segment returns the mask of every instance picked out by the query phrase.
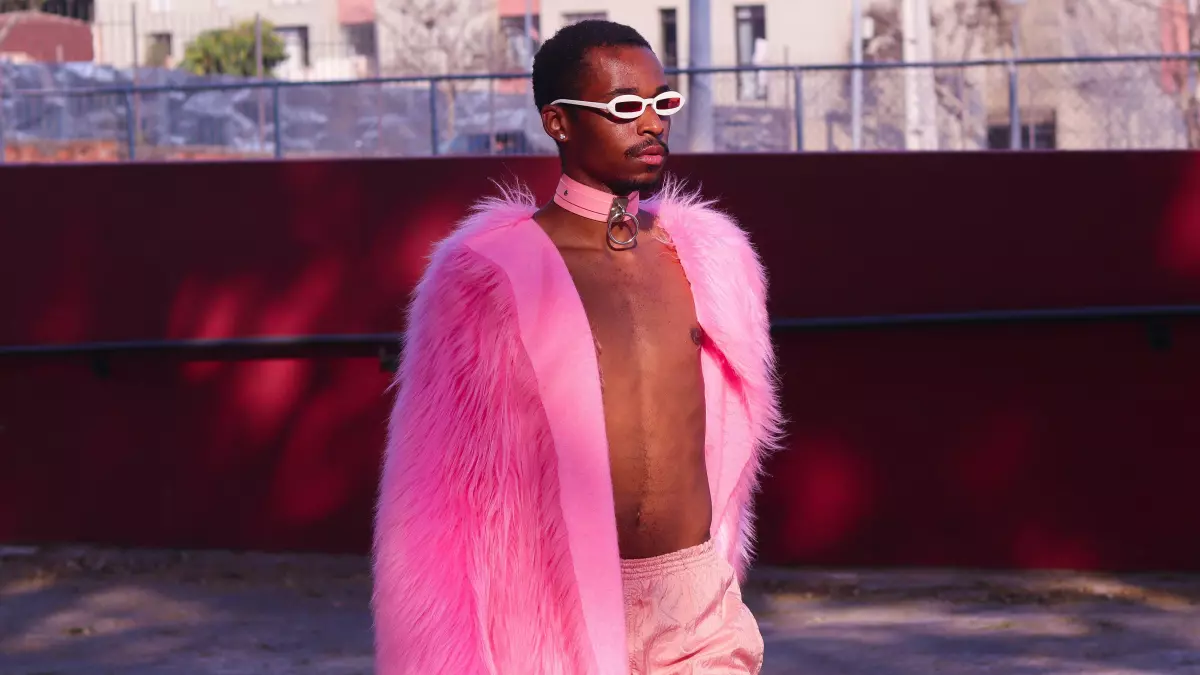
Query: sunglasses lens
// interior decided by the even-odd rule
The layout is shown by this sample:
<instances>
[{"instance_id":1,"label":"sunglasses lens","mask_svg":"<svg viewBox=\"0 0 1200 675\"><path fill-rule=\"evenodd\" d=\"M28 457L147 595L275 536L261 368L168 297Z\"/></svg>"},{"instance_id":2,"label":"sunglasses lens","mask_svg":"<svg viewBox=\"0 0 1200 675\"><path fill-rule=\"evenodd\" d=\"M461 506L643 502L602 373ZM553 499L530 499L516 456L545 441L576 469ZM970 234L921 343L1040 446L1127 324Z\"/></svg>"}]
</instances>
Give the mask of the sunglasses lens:
<instances>
[{"instance_id":1,"label":"sunglasses lens","mask_svg":"<svg viewBox=\"0 0 1200 675\"><path fill-rule=\"evenodd\" d=\"M638 113L642 111L644 104L640 101L623 100L615 102L614 108L617 113L625 114Z\"/></svg>"},{"instance_id":2,"label":"sunglasses lens","mask_svg":"<svg viewBox=\"0 0 1200 675\"><path fill-rule=\"evenodd\" d=\"M670 97L657 100L655 104L655 109L660 112L668 112L676 110L682 105L682 99L679 97Z\"/></svg>"}]
</instances>

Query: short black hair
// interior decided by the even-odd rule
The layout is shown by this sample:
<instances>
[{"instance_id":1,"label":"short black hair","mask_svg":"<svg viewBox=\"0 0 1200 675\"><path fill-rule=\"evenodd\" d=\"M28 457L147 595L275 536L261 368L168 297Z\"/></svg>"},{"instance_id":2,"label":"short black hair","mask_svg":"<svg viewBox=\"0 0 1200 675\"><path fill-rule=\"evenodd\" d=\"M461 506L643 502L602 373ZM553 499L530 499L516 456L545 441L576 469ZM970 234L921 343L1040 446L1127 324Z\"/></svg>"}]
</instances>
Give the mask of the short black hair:
<instances>
[{"instance_id":1,"label":"short black hair","mask_svg":"<svg viewBox=\"0 0 1200 675\"><path fill-rule=\"evenodd\" d=\"M561 29L541 46L534 59L532 74L532 83L535 104L539 110L551 102L560 98L578 98L579 80L587 52L592 48L626 46L652 48L638 32L629 26L604 20L584 20Z\"/></svg>"}]
</instances>

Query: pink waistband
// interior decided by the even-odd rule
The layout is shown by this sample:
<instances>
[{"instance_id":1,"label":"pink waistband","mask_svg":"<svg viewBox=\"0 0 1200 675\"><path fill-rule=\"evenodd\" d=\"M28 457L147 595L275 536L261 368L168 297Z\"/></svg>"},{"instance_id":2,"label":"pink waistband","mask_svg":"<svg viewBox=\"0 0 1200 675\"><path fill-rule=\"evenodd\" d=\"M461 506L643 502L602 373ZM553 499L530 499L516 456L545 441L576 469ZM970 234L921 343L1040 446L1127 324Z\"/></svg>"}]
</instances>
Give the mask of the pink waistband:
<instances>
[{"instance_id":1,"label":"pink waistband","mask_svg":"<svg viewBox=\"0 0 1200 675\"><path fill-rule=\"evenodd\" d=\"M639 559L621 559L621 577L628 579L643 578L649 576L658 576L708 565L715 561L715 552L713 543L711 539L699 545L655 557Z\"/></svg>"}]
</instances>

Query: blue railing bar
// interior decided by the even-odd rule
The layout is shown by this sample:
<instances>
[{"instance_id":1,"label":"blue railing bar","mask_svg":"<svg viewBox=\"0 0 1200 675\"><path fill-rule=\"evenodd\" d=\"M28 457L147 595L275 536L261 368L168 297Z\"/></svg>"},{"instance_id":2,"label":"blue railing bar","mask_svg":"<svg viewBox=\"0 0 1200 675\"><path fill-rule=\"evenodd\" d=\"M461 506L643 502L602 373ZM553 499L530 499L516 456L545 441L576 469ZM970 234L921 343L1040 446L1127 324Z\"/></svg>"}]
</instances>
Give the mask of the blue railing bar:
<instances>
[{"instance_id":1,"label":"blue railing bar","mask_svg":"<svg viewBox=\"0 0 1200 675\"><path fill-rule=\"evenodd\" d=\"M281 105L281 95L279 86L274 86L272 89L272 107L273 151L275 159L283 159L283 147Z\"/></svg>"},{"instance_id":2,"label":"blue railing bar","mask_svg":"<svg viewBox=\"0 0 1200 675\"><path fill-rule=\"evenodd\" d=\"M1097 307L1057 309L1000 310L957 313L931 313L836 317L788 318L773 320L771 327L773 332L835 331L840 330L994 324L1100 322L1200 317L1200 305L1162 305L1158 306Z\"/></svg>"},{"instance_id":3,"label":"blue railing bar","mask_svg":"<svg viewBox=\"0 0 1200 675\"><path fill-rule=\"evenodd\" d=\"M959 325L1100 322L1200 317L1200 305L1164 305L1158 306L1104 307L1060 309L1006 310L972 312L800 318L783 318L772 321L771 330L776 333ZM0 357L103 355L150 352L228 351L254 349L353 347L377 347L398 349L403 337L403 333L372 333L287 336L271 336L219 339L145 340L64 344L0 346Z\"/></svg>"},{"instance_id":4,"label":"blue railing bar","mask_svg":"<svg viewBox=\"0 0 1200 675\"><path fill-rule=\"evenodd\" d=\"M1018 66L1151 62L1158 61L1200 60L1200 52L1174 53L1075 56L1071 57L1040 57L1013 59L985 59L950 61L912 62L891 61L867 62L859 64L842 63L712 67L691 69L687 68L666 69L666 74L712 74L750 72L800 72L935 68L1007 67L1011 64ZM393 84L426 84L432 81L461 81L529 78L531 73L511 73L452 74L429 76L403 76L347 80L285 81L258 82L254 81L182 85L150 85L63 89L31 89L13 90L14 94L28 96L123 94L128 92L145 93L178 93L256 89L263 87L297 88L306 87L336 87Z\"/></svg>"},{"instance_id":5,"label":"blue railing bar","mask_svg":"<svg viewBox=\"0 0 1200 675\"><path fill-rule=\"evenodd\" d=\"M7 96L4 84L3 77L0 77L0 166L6 163L6 152L7 142L5 139L6 117L4 107Z\"/></svg>"},{"instance_id":6,"label":"blue railing bar","mask_svg":"<svg viewBox=\"0 0 1200 675\"><path fill-rule=\"evenodd\" d=\"M1009 150L1021 150L1023 145L1023 138L1019 100L1019 78L1020 68L1016 66L1015 61L1010 60L1008 67L1008 75L1009 129Z\"/></svg>"},{"instance_id":7,"label":"blue railing bar","mask_svg":"<svg viewBox=\"0 0 1200 675\"><path fill-rule=\"evenodd\" d=\"M431 155L436 157L439 153L438 99L438 89L436 80L430 80L428 89L429 101L430 122L431 126L430 133Z\"/></svg>"},{"instance_id":8,"label":"blue railing bar","mask_svg":"<svg viewBox=\"0 0 1200 675\"><path fill-rule=\"evenodd\" d=\"M666 74L709 74L747 72L833 71L872 70L899 70L917 68L959 68L982 67L1006 67L1012 64L1019 66L1153 62L1158 61L1200 60L1200 52L1184 53L1137 54L1105 56L1099 55L1067 57L1038 57L1011 59L986 59L918 62L888 61L864 62L860 64L844 63L773 65L755 66L731 66L689 69L690 68L667 69Z\"/></svg>"},{"instance_id":9,"label":"blue railing bar","mask_svg":"<svg viewBox=\"0 0 1200 675\"><path fill-rule=\"evenodd\" d=\"M130 162L136 161L136 154L138 135L138 124L136 118L136 108L134 101L136 94L131 90L126 92L124 96L125 106L126 146L128 156L127 161Z\"/></svg>"},{"instance_id":10,"label":"blue railing bar","mask_svg":"<svg viewBox=\"0 0 1200 675\"><path fill-rule=\"evenodd\" d=\"M215 91L252 90L267 87L275 87L283 89L311 87L344 87L364 85L407 84L427 84L431 81L490 80L501 79L525 79L532 76L528 73L491 73L487 74L463 74L428 76L412 76L343 80L290 81L280 80L261 82L250 80L238 83L228 82L204 84L170 85L140 85L136 87L125 85L105 87L60 89L28 89L14 90L17 94L34 96L123 94L129 91L148 94L163 93L201 93Z\"/></svg>"},{"instance_id":11,"label":"blue railing bar","mask_svg":"<svg viewBox=\"0 0 1200 675\"><path fill-rule=\"evenodd\" d=\"M804 152L804 117L805 113L803 83L803 71L794 71L793 76L794 101L793 110L793 118L794 130L797 138L796 145L796 152Z\"/></svg>"}]
</instances>

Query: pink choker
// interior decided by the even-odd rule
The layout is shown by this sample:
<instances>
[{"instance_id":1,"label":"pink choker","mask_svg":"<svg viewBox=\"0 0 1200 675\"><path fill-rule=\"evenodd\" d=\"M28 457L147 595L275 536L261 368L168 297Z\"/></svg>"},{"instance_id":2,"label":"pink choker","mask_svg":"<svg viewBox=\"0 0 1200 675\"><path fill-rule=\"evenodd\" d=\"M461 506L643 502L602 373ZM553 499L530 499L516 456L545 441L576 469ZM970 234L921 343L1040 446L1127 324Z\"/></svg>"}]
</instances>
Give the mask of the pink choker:
<instances>
[{"instance_id":1,"label":"pink choker","mask_svg":"<svg viewBox=\"0 0 1200 675\"><path fill-rule=\"evenodd\" d=\"M554 202L567 211L588 219L606 223L608 240L613 246L623 248L635 244L640 223L637 217L639 197L636 191L624 197L586 186L563 174L554 195ZM615 237L613 231L623 226L631 230L633 235L624 240Z\"/></svg>"}]
</instances>

